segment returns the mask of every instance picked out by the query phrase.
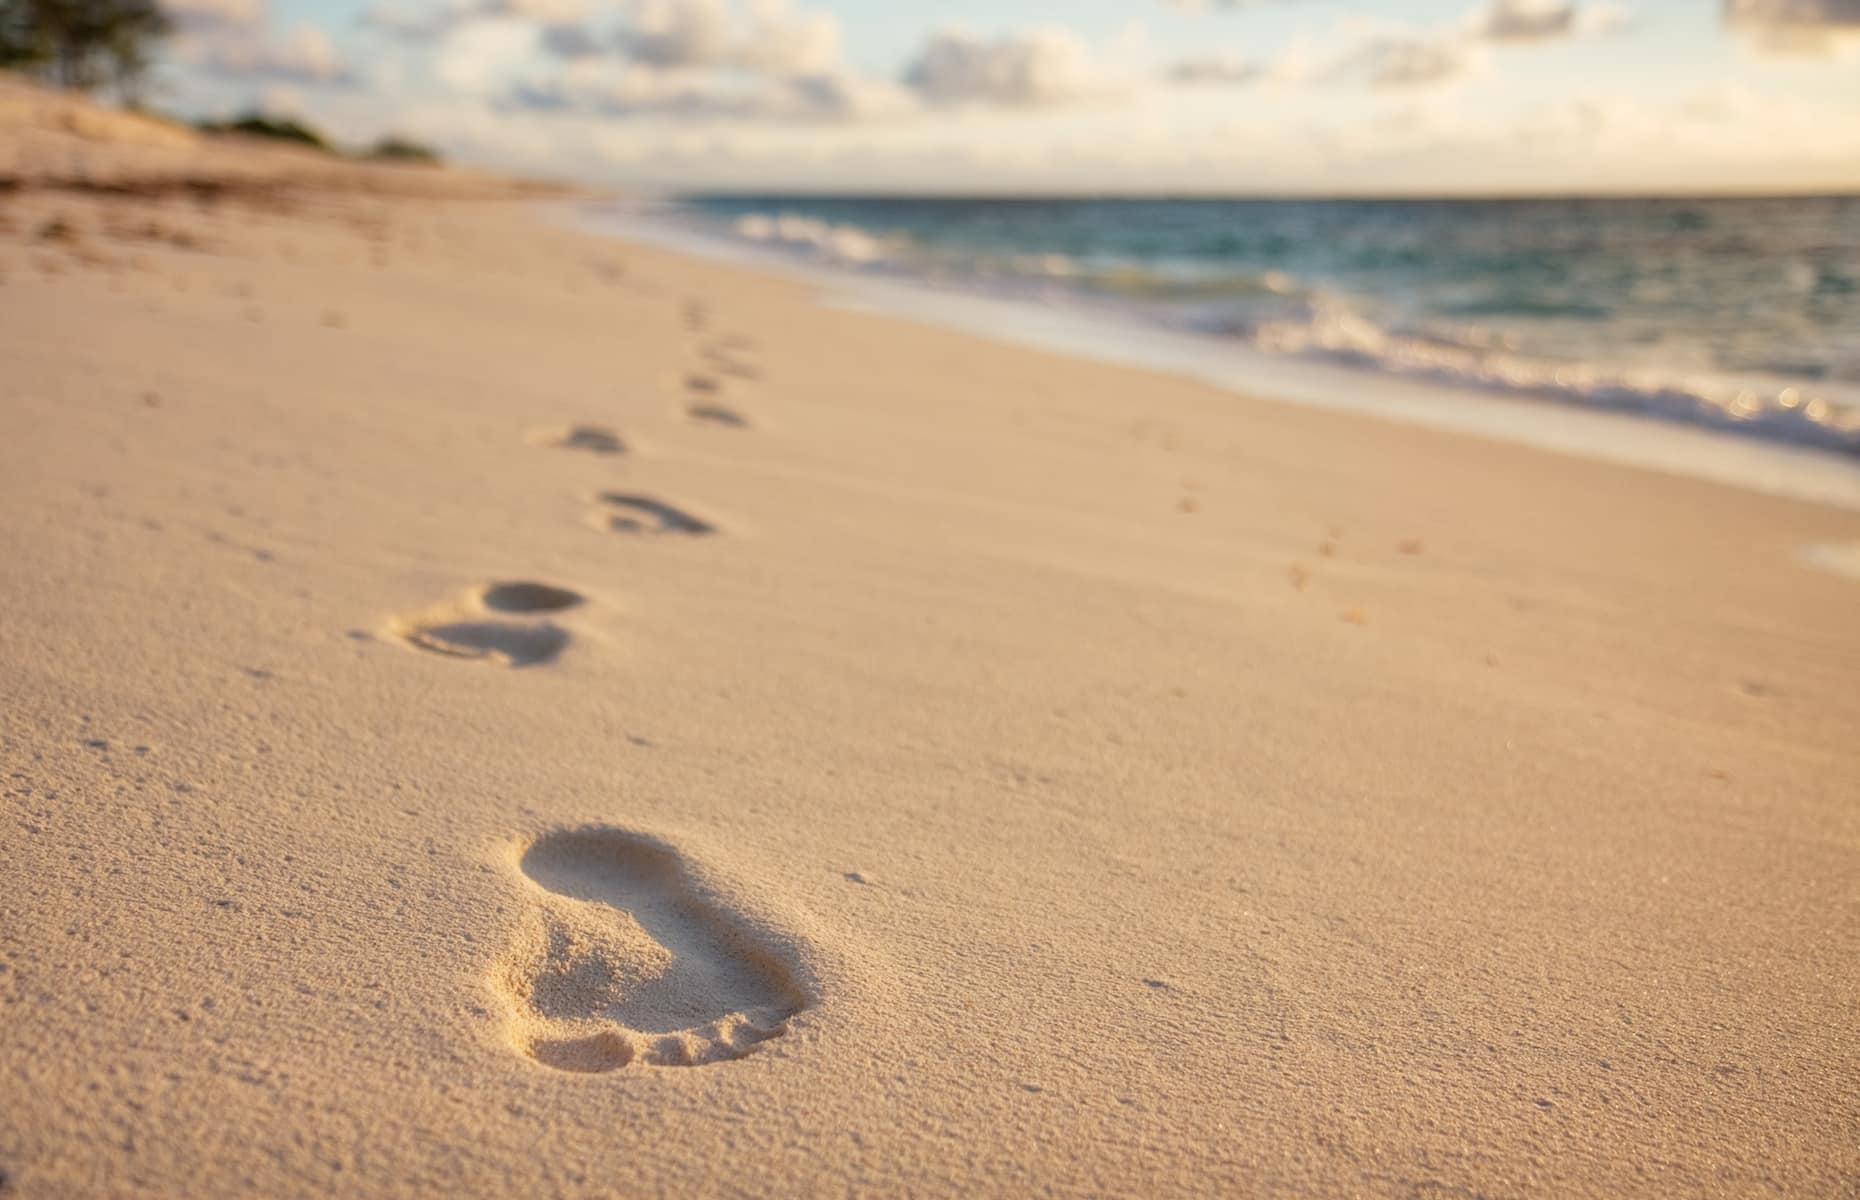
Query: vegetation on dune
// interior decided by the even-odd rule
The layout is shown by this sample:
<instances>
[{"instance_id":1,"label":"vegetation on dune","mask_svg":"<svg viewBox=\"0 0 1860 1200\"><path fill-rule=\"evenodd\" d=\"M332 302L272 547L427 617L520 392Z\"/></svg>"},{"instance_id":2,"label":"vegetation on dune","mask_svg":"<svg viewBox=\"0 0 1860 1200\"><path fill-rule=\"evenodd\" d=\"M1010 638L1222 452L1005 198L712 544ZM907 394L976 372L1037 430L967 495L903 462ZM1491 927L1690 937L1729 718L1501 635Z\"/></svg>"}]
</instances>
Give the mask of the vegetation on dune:
<instances>
[{"instance_id":1,"label":"vegetation on dune","mask_svg":"<svg viewBox=\"0 0 1860 1200\"><path fill-rule=\"evenodd\" d=\"M323 134L299 120L252 112L231 119L201 121L196 127L206 133L228 133L290 142L326 152L334 152L334 148Z\"/></svg>"},{"instance_id":2,"label":"vegetation on dune","mask_svg":"<svg viewBox=\"0 0 1860 1200\"><path fill-rule=\"evenodd\" d=\"M325 134L299 119L250 112L230 119L202 121L195 126L204 133L233 134L284 141L333 154L343 153ZM442 161L439 153L430 147L397 135L389 135L368 148L356 153L355 157L380 162L434 165Z\"/></svg>"},{"instance_id":3,"label":"vegetation on dune","mask_svg":"<svg viewBox=\"0 0 1860 1200\"><path fill-rule=\"evenodd\" d=\"M397 135L389 135L379 140L364 156L370 159L385 162L397 162L424 165L437 165L442 159L437 151L428 146Z\"/></svg>"}]
</instances>

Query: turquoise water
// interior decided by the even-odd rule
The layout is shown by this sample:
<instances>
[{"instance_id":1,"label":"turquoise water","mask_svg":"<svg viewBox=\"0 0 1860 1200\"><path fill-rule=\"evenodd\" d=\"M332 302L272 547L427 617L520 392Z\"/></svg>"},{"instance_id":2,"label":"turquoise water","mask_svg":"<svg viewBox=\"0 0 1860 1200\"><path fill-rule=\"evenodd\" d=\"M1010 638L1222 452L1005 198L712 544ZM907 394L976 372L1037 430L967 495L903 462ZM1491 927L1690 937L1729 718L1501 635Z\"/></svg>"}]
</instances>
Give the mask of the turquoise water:
<instances>
[{"instance_id":1,"label":"turquoise water","mask_svg":"<svg viewBox=\"0 0 1860 1200\"><path fill-rule=\"evenodd\" d=\"M1017 199L734 196L685 198L654 217L840 269L1113 313L1137 321L1243 342L1254 349L1565 404L1627 411L1860 457L1860 199L1378 201L1364 200Z\"/></svg>"}]
</instances>

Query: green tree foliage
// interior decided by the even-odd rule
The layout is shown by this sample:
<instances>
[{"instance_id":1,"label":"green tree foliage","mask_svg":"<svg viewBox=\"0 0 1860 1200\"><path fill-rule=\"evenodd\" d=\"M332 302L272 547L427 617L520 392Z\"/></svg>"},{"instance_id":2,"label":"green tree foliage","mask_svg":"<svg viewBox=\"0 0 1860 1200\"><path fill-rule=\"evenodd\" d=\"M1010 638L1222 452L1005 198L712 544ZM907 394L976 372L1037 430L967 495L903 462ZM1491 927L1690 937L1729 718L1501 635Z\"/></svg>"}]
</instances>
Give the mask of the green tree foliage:
<instances>
[{"instance_id":1,"label":"green tree foliage","mask_svg":"<svg viewBox=\"0 0 1860 1200\"><path fill-rule=\"evenodd\" d=\"M333 151L330 143L320 132L295 119L265 115L253 112L229 120L200 122L197 127L206 133L226 133L291 142L326 152Z\"/></svg>"},{"instance_id":2,"label":"green tree foliage","mask_svg":"<svg viewBox=\"0 0 1860 1200\"><path fill-rule=\"evenodd\" d=\"M155 43L169 32L172 25L155 0L0 0L0 65L35 71L59 86L88 90L110 83L130 102L139 100Z\"/></svg>"},{"instance_id":3,"label":"green tree foliage","mask_svg":"<svg viewBox=\"0 0 1860 1200\"><path fill-rule=\"evenodd\" d=\"M439 153L430 147L396 135L389 135L381 139L368 150L366 157L379 161L427 165L434 165L442 161Z\"/></svg>"}]
</instances>

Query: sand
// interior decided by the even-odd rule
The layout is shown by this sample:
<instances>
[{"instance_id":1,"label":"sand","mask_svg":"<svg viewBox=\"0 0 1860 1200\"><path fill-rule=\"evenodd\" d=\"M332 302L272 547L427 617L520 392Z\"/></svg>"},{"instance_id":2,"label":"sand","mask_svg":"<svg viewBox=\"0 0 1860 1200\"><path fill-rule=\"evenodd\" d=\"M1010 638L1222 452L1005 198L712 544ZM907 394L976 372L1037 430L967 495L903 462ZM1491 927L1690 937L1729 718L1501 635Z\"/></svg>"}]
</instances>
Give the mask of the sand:
<instances>
[{"instance_id":1,"label":"sand","mask_svg":"<svg viewBox=\"0 0 1860 1200\"><path fill-rule=\"evenodd\" d=\"M494 180L303 165L299 156L66 120L45 97L14 103L0 246L0 1194L30 1196L756 1195L1843 1196L1860 1189L1860 585L1801 552L1860 541L1860 515L1493 442L1268 402L824 306L797 284L564 231Z\"/></svg>"}]
</instances>

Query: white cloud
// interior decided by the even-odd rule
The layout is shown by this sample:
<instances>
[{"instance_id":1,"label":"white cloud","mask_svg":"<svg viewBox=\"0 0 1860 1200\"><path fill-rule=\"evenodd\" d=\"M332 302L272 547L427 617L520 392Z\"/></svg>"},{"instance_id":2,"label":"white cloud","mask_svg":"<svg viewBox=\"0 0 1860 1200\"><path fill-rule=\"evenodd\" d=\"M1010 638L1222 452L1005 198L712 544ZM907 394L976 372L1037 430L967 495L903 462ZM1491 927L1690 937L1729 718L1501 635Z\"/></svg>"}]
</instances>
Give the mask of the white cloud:
<instances>
[{"instance_id":1,"label":"white cloud","mask_svg":"<svg viewBox=\"0 0 1860 1200\"><path fill-rule=\"evenodd\" d=\"M352 79L352 71L337 52L327 32L314 26L300 26L279 40L256 38L219 41L211 44L203 60L206 69L225 76L296 81L306 83L337 83Z\"/></svg>"},{"instance_id":2,"label":"white cloud","mask_svg":"<svg viewBox=\"0 0 1860 1200\"><path fill-rule=\"evenodd\" d=\"M762 0L741 11L722 0L635 0L616 39L618 53L605 62L583 56L545 77L528 79L508 92L504 101L512 109L707 120L846 120L896 116L938 108L1030 108L1051 106L1112 93L1111 75L1096 62L1088 45L1068 30L1046 29L990 40L954 30L930 36L895 83L855 72L841 65L839 25L828 13L794 10L780 0Z\"/></svg>"},{"instance_id":3,"label":"white cloud","mask_svg":"<svg viewBox=\"0 0 1860 1200\"><path fill-rule=\"evenodd\" d=\"M403 0L382 0L360 14L360 26L410 41L433 41L476 22L509 19L530 22L546 29L564 29L577 26L591 14L594 0L441 0L436 4L416 4ZM206 2L225 2L229 0L206 0Z\"/></svg>"},{"instance_id":4,"label":"white cloud","mask_svg":"<svg viewBox=\"0 0 1860 1200\"><path fill-rule=\"evenodd\" d=\"M836 19L827 12L794 10L783 0L753 0L742 8L723 0L634 0L625 7L622 22L604 37L583 24L541 28L540 47L562 65L538 76L535 72L506 89L500 102L506 109L628 117L651 116L706 121L847 119L897 108L897 88L857 76L840 65L840 31ZM465 38L475 23L453 37Z\"/></svg>"},{"instance_id":5,"label":"white cloud","mask_svg":"<svg viewBox=\"0 0 1860 1200\"><path fill-rule=\"evenodd\" d=\"M1492 61L1490 52L1604 33L1620 28L1626 21L1624 11L1610 4L1584 3L1579 0L1491 0L1456 23L1425 31L1382 22L1353 19L1338 23L1327 41L1293 43L1265 72L1265 78L1283 84L1306 82L1354 82L1379 90L1408 90L1434 87L1484 72Z\"/></svg>"},{"instance_id":6,"label":"white cloud","mask_svg":"<svg viewBox=\"0 0 1860 1200\"><path fill-rule=\"evenodd\" d=\"M827 12L796 12L781 0L755 0L743 15L723 0L637 0L618 38L621 53L632 61L656 68L730 68L778 77L813 74L834 69L840 55L840 30L836 19Z\"/></svg>"},{"instance_id":7,"label":"white cloud","mask_svg":"<svg viewBox=\"0 0 1860 1200\"><path fill-rule=\"evenodd\" d=\"M1189 14L1200 14L1212 10L1230 11L1261 6L1271 0L1162 0L1165 6Z\"/></svg>"},{"instance_id":8,"label":"white cloud","mask_svg":"<svg viewBox=\"0 0 1860 1200\"><path fill-rule=\"evenodd\" d=\"M820 122L853 120L911 111L911 99L892 85L838 71L779 77L634 68L615 74L605 71L567 73L545 82L519 84L501 102L508 111L715 122Z\"/></svg>"},{"instance_id":9,"label":"white cloud","mask_svg":"<svg viewBox=\"0 0 1860 1200\"><path fill-rule=\"evenodd\" d=\"M1626 24L1625 11L1606 4L1582 4L1574 0L1493 0L1488 6L1475 12L1468 21L1470 35L1493 42L1537 42L1608 32Z\"/></svg>"},{"instance_id":10,"label":"white cloud","mask_svg":"<svg viewBox=\"0 0 1860 1200\"><path fill-rule=\"evenodd\" d=\"M531 23L509 19L492 19L472 22L452 31L441 43L431 61L432 76L449 91L466 96L490 96L511 85L533 62L539 35L538 28Z\"/></svg>"},{"instance_id":11,"label":"white cloud","mask_svg":"<svg viewBox=\"0 0 1860 1200\"><path fill-rule=\"evenodd\" d=\"M1496 41L1534 41L1570 36L1574 31L1579 7L1571 0L1493 0L1492 5L1475 16L1475 34Z\"/></svg>"},{"instance_id":12,"label":"white cloud","mask_svg":"<svg viewBox=\"0 0 1860 1200\"><path fill-rule=\"evenodd\" d=\"M226 29L250 29L263 25L267 14L264 0L164 0L160 8L183 30Z\"/></svg>"},{"instance_id":13,"label":"white cloud","mask_svg":"<svg viewBox=\"0 0 1860 1200\"><path fill-rule=\"evenodd\" d=\"M508 17L532 21L547 25L567 25L579 22L588 17L590 9L589 0L482 0L475 9L478 14L488 17Z\"/></svg>"},{"instance_id":14,"label":"white cloud","mask_svg":"<svg viewBox=\"0 0 1860 1200\"><path fill-rule=\"evenodd\" d=\"M739 57L745 67L765 73L783 75L802 75L829 71L838 63L841 51L841 37L838 21L826 12L791 12L783 0L761 0L751 5L748 28Z\"/></svg>"},{"instance_id":15,"label":"white cloud","mask_svg":"<svg viewBox=\"0 0 1860 1200\"><path fill-rule=\"evenodd\" d=\"M1364 40L1338 61L1333 73L1338 77L1359 79L1378 89L1399 89L1431 86L1467 75L1485 64L1482 48L1472 41L1456 37L1395 34L1374 36Z\"/></svg>"},{"instance_id":16,"label":"white cloud","mask_svg":"<svg viewBox=\"0 0 1860 1200\"><path fill-rule=\"evenodd\" d=\"M1817 56L1845 56L1860 52L1860 0L1725 0L1725 19L1730 26L1745 37L1747 44L1762 53Z\"/></svg>"},{"instance_id":17,"label":"white cloud","mask_svg":"<svg viewBox=\"0 0 1860 1200\"><path fill-rule=\"evenodd\" d=\"M722 0L641 0L621 37L622 50L631 60L656 67L715 67L726 63L737 45L734 16Z\"/></svg>"},{"instance_id":18,"label":"white cloud","mask_svg":"<svg viewBox=\"0 0 1860 1200\"><path fill-rule=\"evenodd\" d=\"M354 81L354 72L336 48L328 33L318 26L300 25L281 38L272 38L264 27L262 9L257 18L237 25L219 24L196 31L185 31L176 48L181 58L206 74L228 79L319 84L346 84Z\"/></svg>"},{"instance_id":19,"label":"white cloud","mask_svg":"<svg viewBox=\"0 0 1860 1200\"><path fill-rule=\"evenodd\" d=\"M1189 84L1233 84L1253 82L1265 75L1265 69L1256 61L1228 53L1179 60L1170 65L1166 72L1167 78L1173 82Z\"/></svg>"},{"instance_id":20,"label":"white cloud","mask_svg":"<svg viewBox=\"0 0 1860 1200\"><path fill-rule=\"evenodd\" d=\"M989 40L959 29L932 34L905 70L903 81L932 105L980 104L1013 107L1045 106L1077 100L1108 91L1083 40L1069 30L1050 28Z\"/></svg>"},{"instance_id":21,"label":"white cloud","mask_svg":"<svg viewBox=\"0 0 1860 1200\"><path fill-rule=\"evenodd\" d=\"M341 84L353 81L354 73L339 53L327 32L316 25L299 25L280 39L270 34L270 13L266 0L164 0L162 7L174 20L179 30L176 46L177 57L204 73L225 79L318 84Z\"/></svg>"}]
</instances>

